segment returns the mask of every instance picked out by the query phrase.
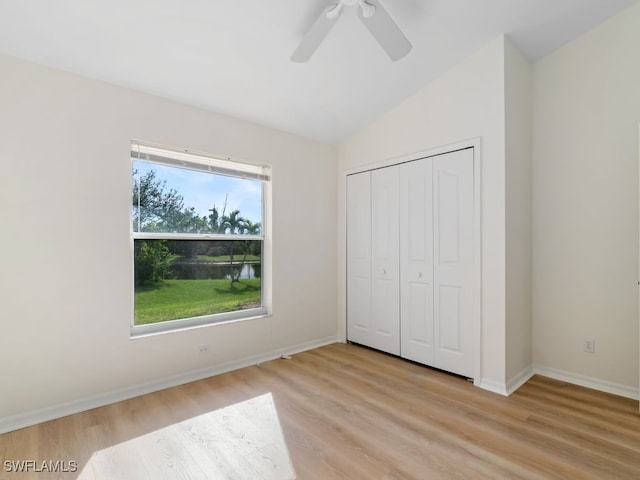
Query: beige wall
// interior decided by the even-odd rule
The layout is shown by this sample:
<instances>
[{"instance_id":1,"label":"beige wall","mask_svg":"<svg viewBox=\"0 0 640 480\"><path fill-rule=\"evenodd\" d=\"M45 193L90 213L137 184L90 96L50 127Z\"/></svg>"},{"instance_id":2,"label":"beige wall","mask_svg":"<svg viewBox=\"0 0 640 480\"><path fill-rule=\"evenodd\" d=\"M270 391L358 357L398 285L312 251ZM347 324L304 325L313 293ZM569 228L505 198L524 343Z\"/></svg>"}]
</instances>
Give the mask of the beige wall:
<instances>
[{"instance_id":1,"label":"beige wall","mask_svg":"<svg viewBox=\"0 0 640 480\"><path fill-rule=\"evenodd\" d=\"M73 410L189 378L336 339L336 148L259 126L0 55L0 222L3 240L0 258L0 323L0 367L2 374L0 421L18 424ZM273 165L273 316L136 339L129 337L132 309L132 272L129 234L130 186L129 142L134 138ZM211 344L211 353L203 355L197 351L200 344Z\"/></svg>"},{"instance_id":2,"label":"beige wall","mask_svg":"<svg viewBox=\"0 0 640 480\"><path fill-rule=\"evenodd\" d=\"M0 219L3 253L0 257L0 321L8 334L0 335L0 363L3 375L0 427L9 426L102 402L297 349L345 337L345 257L344 172L349 169L476 137L482 137L482 269L482 386L501 392L528 372L532 359L538 372L632 396L638 395L638 125L640 121L640 63L636 60L640 38L640 5L636 5L531 66L506 39L498 38L335 148L248 123L0 55ZM273 317L130 340L129 336L132 299L129 230L129 141L133 138L273 164ZM583 353L583 339L596 339L596 354ZM212 346L210 355L199 355L197 346L207 343Z\"/></svg>"},{"instance_id":3,"label":"beige wall","mask_svg":"<svg viewBox=\"0 0 640 480\"><path fill-rule=\"evenodd\" d=\"M534 359L537 368L589 384L637 396L638 388L638 130L640 119L640 64L638 53L640 42L640 5L635 5L535 64L533 70L534 85L533 156L533 244L534 258L533 281L533 305ZM591 355L582 351L584 338L595 338L597 352Z\"/></svg>"},{"instance_id":4,"label":"beige wall","mask_svg":"<svg viewBox=\"0 0 640 480\"><path fill-rule=\"evenodd\" d=\"M530 376L532 371L532 253L531 229L532 221L531 152L531 64L508 40L505 44L506 166L506 360L506 375L509 392Z\"/></svg>"},{"instance_id":5,"label":"beige wall","mask_svg":"<svg viewBox=\"0 0 640 480\"><path fill-rule=\"evenodd\" d=\"M504 57L505 40L501 37L495 40L356 134L339 145L339 200L340 210L339 227L339 264L341 269L338 288L341 325L344 325L345 300L344 275L345 254L344 235L345 221L344 207L345 179L344 172L348 169L476 137L482 137L482 201L483 205L482 228L482 384L488 388L500 391L505 389L505 192Z\"/></svg>"}]
</instances>

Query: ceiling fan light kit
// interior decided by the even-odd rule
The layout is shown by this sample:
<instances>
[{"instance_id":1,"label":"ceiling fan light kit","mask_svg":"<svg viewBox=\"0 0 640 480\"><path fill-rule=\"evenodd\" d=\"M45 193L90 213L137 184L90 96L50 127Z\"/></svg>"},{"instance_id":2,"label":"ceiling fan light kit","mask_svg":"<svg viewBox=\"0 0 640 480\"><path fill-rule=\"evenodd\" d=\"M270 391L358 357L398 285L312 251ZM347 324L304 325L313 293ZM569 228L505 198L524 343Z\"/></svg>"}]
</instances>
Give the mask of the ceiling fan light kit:
<instances>
[{"instance_id":1,"label":"ceiling fan light kit","mask_svg":"<svg viewBox=\"0 0 640 480\"><path fill-rule=\"evenodd\" d=\"M411 44L388 13L382 6L378 0L340 0L324 9L291 57L292 62L303 63L308 61L327 35L341 14L345 6L351 7L358 6L358 17L387 54L394 61L399 60L408 54L412 48Z\"/></svg>"},{"instance_id":2,"label":"ceiling fan light kit","mask_svg":"<svg viewBox=\"0 0 640 480\"><path fill-rule=\"evenodd\" d=\"M360 5L362 14L364 18L370 18L374 15L376 11L376 7L372 4L368 3L364 0L360 0L359 5Z\"/></svg>"}]
</instances>

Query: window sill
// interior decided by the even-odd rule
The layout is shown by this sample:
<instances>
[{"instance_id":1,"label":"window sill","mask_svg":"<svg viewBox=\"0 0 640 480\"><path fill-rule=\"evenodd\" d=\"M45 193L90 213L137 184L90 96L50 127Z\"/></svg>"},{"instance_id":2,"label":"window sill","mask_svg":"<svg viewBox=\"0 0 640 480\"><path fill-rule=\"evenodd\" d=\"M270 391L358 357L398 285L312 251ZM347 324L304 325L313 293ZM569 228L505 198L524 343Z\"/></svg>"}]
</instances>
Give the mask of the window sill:
<instances>
[{"instance_id":1,"label":"window sill","mask_svg":"<svg viewBox=\"0 0 640 480\"><path fill-rule=\"evenodd\" d=\"M257 308L228 313L183 319L166 321L143 325L135 325L131 327L130 338L135 339L164 334L196 329L256 319L271 317L271 315L266 308Z\"/></svg>"}]
</instances>

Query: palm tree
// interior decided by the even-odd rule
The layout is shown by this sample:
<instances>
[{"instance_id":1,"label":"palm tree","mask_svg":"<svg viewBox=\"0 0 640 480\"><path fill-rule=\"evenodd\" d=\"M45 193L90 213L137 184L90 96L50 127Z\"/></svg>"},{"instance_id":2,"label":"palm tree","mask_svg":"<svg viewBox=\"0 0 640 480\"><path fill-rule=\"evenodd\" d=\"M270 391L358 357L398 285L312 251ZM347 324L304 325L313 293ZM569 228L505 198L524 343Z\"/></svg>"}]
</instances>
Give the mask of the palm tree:
<instances>
[{"instance_id":1,"label":"palm tree","mask_svg":"<svg viewBox=\"0 0 640 480\"><path fill-rule=\"evenodd\" d=\"M243 234L252 235L256 235L260 233L261 227L261 223L259 222L254 224L251 220L245 219L242 231ZM244 267L246 260L248 254L251 248L251 240L244 240L243 243L243 258L241 262L241 266L240 273Z\"/></svg>"},{"instance_id":2,"label":"palm tree","mask_svg":"<svg viewBox=\"0 0 640 480\"><path fill-rule=\"evenodd\" d=\"M234 234L239 234L243 233L245 224L246 224L247 220L240 216L240 210L234 210L227 216L223 215L220 220L220 226L221 232L233 235ZM231 275L231 283L238 282L242 269L236 272L233 266L235 241L230 241L230 253Z\"/></svg>"},{"instance_id":3,"label":"palm tree","mask_svg":"<svg viewBox=\"0 0 640 480\"><path fill-rule=\"evenodd\" d=\"M223 228L223 232L230 234L237 234L242 233L246 220L240 216L240 210L234 210L227 216L223 215L220 223Z\"/></svg>"}]
</instances>

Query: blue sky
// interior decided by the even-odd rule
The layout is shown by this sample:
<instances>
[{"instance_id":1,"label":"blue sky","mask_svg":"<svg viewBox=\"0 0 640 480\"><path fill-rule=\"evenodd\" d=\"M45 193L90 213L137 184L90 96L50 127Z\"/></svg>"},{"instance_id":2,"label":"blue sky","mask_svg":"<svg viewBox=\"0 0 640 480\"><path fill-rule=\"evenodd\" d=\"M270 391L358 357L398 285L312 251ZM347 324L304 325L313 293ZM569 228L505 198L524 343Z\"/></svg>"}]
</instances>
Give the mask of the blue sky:
<instances>
[{"instance_id":1,"label":"blue sky","mask_svg":"<svg viewBox=\"0 0 640 480\"><path fill-rule=\"evenodd\" d=\"M166 189L176 189L184 199L184 207L194 207L199 216L207 215L214 204L221 216L226 196L228 195L226 213L238 209L242 217L250 220L255 223L262 222L262 182L255 180L249 180L167 166L141 161L133 161L133 168L138 170L141 177L151 170L156 170L156 178L162 181L166 181Z\"/></svg>"}]
</instances>

